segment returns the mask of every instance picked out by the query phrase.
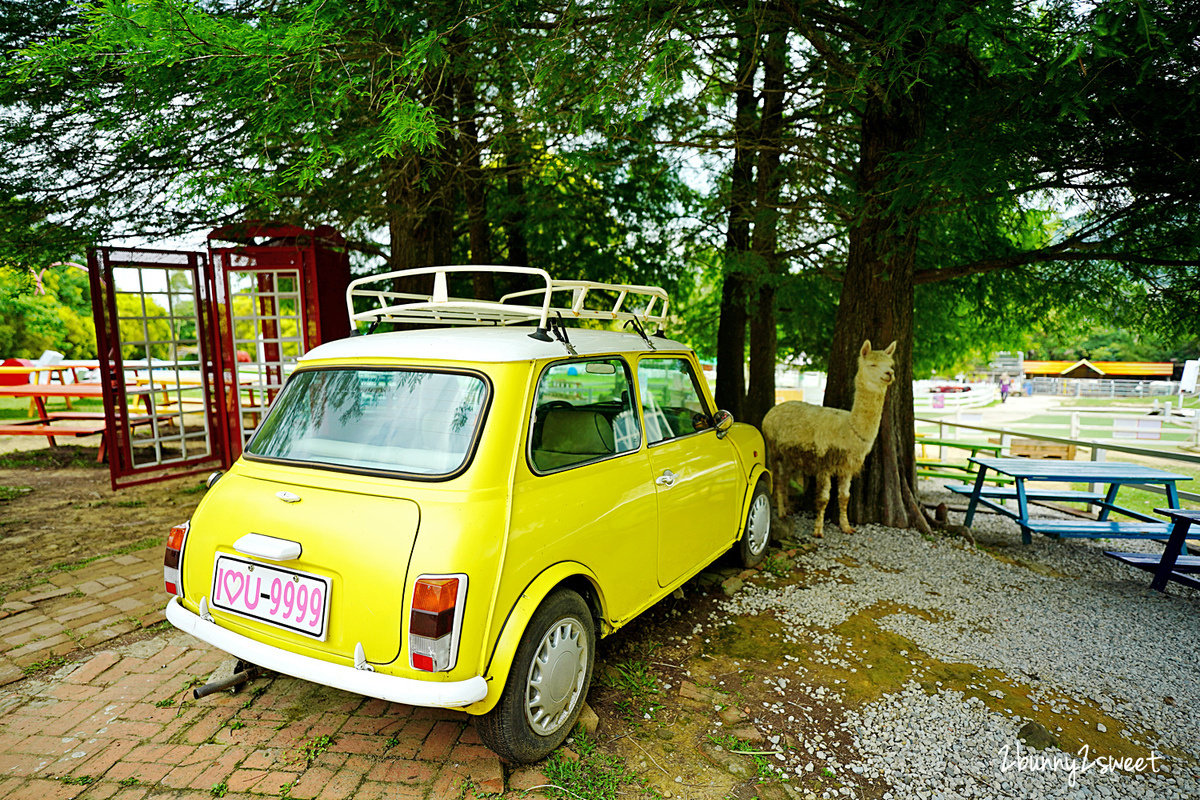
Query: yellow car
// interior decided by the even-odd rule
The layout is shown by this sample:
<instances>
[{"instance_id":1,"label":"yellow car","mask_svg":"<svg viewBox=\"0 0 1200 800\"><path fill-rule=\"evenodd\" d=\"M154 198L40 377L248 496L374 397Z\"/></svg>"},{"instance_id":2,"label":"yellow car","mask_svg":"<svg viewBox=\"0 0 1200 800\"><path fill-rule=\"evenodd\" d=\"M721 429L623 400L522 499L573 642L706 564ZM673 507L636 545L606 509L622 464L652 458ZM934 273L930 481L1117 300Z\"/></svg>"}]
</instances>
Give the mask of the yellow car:
<instances>
[{"instance_id":1,"label":"yellow car","mask_svg":"<svg viewBox=\"0 0 1200 800\"><path fill-rule=\"evenodd\" d=\"M646 333L645 326L665 319L666 297L658 288L557 282L540 270L496 268L546 285L493 302L455 299L446 292L447 277L480 267L444 267L403 273L436 275L433 295L402 295L390 290L397 273L354 281L347 295L355 320L453 322L456 327L351 336L306 353L237 463L216 477L191 520L170 534L164 567L171 623L249 664L388 701L463 710L476 716L480 735L498 754L516 763L540 760L560 744L574 725L590 684L597 638L619 629L733 547L747 566L762 560L770 537L770 484L760 432L716 409L693 352L683 344ZM626 321L632 331L564 329L561 317ZM569 291L573 302L556 309L551 297ZM618 300L595 308L599 294ZM646 310L624 310L639 298Z\"/></svg>"}]
</instances>

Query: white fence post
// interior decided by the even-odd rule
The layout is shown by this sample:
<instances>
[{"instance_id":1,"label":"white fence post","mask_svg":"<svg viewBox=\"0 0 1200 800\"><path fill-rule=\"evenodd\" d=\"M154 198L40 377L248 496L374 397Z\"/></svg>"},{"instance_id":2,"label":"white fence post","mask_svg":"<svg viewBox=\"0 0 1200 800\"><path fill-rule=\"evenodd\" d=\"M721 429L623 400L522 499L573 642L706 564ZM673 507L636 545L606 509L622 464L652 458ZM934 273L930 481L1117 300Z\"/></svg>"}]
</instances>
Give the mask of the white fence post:
<instances>
[{"instance_id":1,"label":"white fence post","mask_svg":"<svg viewBox=\"0 0 1200 800\"><path fill-rule=\"evenodd\" d=\"M1071 417L1069 438L1078 440L1080 432L1080 416L1078 412L1072 412Z\"/></svg>"}]
</instances>

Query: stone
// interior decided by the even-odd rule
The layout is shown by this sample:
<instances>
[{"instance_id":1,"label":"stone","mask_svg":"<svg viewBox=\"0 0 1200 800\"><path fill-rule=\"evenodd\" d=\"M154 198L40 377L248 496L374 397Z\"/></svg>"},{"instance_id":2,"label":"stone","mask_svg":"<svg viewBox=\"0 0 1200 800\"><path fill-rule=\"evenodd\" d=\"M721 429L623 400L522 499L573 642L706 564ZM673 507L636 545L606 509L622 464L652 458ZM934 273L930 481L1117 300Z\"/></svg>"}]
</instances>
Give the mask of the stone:
<instances>
[{"instance_id":1,"label":"stone","mask_svg":"<svg viewBox=\"0 0 1200 800\"><path fill-rule=\"evenodd\" d=\"M594 737L599 725L599 718L595 711L585 702L582 707L576 725L576 732L581 731L589 737Z\"/></svg>"},{"instance_id":2,"label":"stone","mask_svg":"<svg viewBox=\"0 0 1200 800\"><path fill-rule=\"evenodd\" d=\"M1018 738L1028 746L1035 749L1042 750L1052 747L1059 748L1059 741L1047 728L1035 721L1029 721L1018 731Z\"/></svg>"}]
</instances>

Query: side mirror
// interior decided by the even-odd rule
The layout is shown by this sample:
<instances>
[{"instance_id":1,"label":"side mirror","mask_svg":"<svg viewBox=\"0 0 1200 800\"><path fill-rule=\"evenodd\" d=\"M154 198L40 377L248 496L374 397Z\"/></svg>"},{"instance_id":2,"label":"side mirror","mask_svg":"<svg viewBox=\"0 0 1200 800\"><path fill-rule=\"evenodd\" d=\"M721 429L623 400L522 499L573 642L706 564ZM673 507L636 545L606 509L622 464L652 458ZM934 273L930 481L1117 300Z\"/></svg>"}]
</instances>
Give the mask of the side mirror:
<instances>
[{"instance_id":1,"label":"side mirror","mask_svg":"<svg viewBox=\"0 0 1200 800\"><path fill-rule=\"evenodd\" d=\"M718 410L713 417L713 425L716 430L718 438L724 438L734 422L734 417L730 412L723 410Z\"/></svg>"}]
</instances>

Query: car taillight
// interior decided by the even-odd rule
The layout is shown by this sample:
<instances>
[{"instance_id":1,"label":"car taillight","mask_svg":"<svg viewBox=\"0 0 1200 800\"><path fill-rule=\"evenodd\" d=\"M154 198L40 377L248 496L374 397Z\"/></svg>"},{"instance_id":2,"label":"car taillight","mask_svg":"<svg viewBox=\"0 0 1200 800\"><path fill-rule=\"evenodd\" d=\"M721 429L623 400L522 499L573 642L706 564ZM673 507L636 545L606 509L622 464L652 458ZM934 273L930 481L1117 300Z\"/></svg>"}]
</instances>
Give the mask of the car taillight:
<instances>
[{"instance_id":1,"label":"car taillight","mask_svg":"<svg viewBox=\"0 0 1200 800\"><path fill-rule=\"evenodd\" d=\"M190 525L189 521L182 524L172 527L168 535L164 559L164 579L166 591L170 594L181 597L183 595L180 577L180 571L181 555Z\"/></svg>"},{"instance_id":2,"label":"car taillight","mask_svg":"<svg viewBox=\"0 0 1200 800\"><path fill-rule=\"evenodd\" d=\"M428 672L447 671L455 667L467 584L467 575L422 576L415 582L409 627L409 641L410 663L413 668Z\"/></svg>"}]
</instances>

